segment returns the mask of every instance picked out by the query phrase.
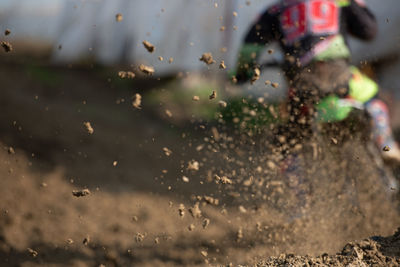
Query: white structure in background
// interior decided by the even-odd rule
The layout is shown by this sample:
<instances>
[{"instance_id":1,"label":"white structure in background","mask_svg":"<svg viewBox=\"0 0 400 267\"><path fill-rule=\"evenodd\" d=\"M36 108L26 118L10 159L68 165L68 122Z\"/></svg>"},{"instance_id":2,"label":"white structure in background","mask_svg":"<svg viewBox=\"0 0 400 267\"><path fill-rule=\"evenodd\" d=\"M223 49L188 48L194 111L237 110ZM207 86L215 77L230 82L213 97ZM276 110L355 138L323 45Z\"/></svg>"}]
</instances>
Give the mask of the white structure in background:
<instances>
[{"instance_id":1,"label":"white structure in background","mask_svg":"<svg viewBox=\"0 0 400 267\"><path fill-rule=\"evenodd\" d=\"M57 40L59 27L59 17L63 10L64 0L0 0L0 39L3 38L4 29L11 29L12 33L7 39L13 40L17 39L22 41L27 40L41 43L52 44Z\"/></svg>"},{"instance_id":2,"label":"white structure in background","mask_svg":"<svg viewBox=\"0 0 400 267\"><path fill-rule=\"evenodd\" d=\"M250 5L246 5L246 1L242 0L193 0L189 1L185 0L118 0L108 1L104 0L80 1L76 0L65 3L58 43L62 44L63 49L54 53L56 61L68 61L77 59L83 56L94 55L100 63L111 64L120 62L131 63L147 63L155 66L157 73L162 74L185 70L197 70L204 67L197 59L205 52L211 52L217 60L224 59L228 65L232 63L244 32L258 12L274 1L268 0L252 0ZM141 44L143 40L148 40L157 47L155 54L149 54ZM124 16L122 22L117 22L115 16L118 12ZM171 56L174 60L173 64L168 64L168 60ZM157 60L158 56L162 56L165 60L161 62ZM227 49L226 53L220 52L223 47ZM222 26L226 26L224 31L219 30ZM232 13L237 11L237 17ZM232 29L236 26L237 30Z\"/></svg>"},{"instance_id":3,"label":"white structure in background","mask_svg":"<svg viewBox=\"0 0 400 267\"><path fill-rule=\"evenodd\" d=\"M197 59L205 52L212 52L217 60L224 59L228 67L233 65L243 35L257 14L273 3L273 0L79 0L0 0L0 31L10 27L12 34L9 38L39 40L54 44L54 61L59 62L70 62L85 57L92 57L102 64L128 63L133 64L146 63L155 66L157 76L180 71L191 71L204 70L206 66ZM378 39L368 44L352 41L355 62L365 59L372 59L399 56L400 20L398 14L400 10L399 0L367 0L368 4L377 16L380 30ZM381 73L382 83L385 87L400 88L400 82L397 78L400 68L400 63L396 63ZM148 40L157 47L156 52L152 54L148 53L141 44L143 40ZM117 22L115 16L118 12L124 16L122 22ZM172 64L167 63L170 56L175 60ZM158 55L164 58L163 62L157 61ZM228 48L226 53L220 52L223 47ZM220 31L221 26L225 26L225 31ZM62 44L62 50L56 49ZM235 10L237 16L232 15Z\"/></svg>"}]
</instances>

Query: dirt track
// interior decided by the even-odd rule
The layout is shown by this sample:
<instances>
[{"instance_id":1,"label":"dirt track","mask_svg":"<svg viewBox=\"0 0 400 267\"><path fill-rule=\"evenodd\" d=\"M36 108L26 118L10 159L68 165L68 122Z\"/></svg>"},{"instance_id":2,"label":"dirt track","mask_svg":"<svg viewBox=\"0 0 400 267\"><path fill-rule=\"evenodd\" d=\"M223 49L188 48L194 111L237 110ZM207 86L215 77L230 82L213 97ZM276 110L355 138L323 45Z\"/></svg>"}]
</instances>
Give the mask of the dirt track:
<instances>
[{"instance_id":1,"label":"dirt track","mask_svg":"<svg viewBox=\"0 0 400 267\"><path fill-rule=\"evenodd\" d=\"M102 263L106 266L159 266L223 264L254 264L268 257L286 253L305 255L333 254L341 249L347 242L375 235L392 235L399 225L399 216L385 204L370 202L366 197L362 212L343 206L342 212L324 212L316 211L305 218L290 220L273 210L249 199L235 200L224 195L218 196L218 189L214 182L207 182L206 172L190 173L190 183L183 183L181 169L186 173L187 163L193 159L201 161L201 157L189 143L197 144L205 134L174 126L142 110L136 110L131 107L132 88L140 88L140 92L149 89L147 83L122 86L116 81L119 77L104 74L104 70L53 68L33 64L2 62L0 66L0 79L2 86L0 94L0 138L3 148L0 152L0 252L1 266L98 266ZM191 216L189 208L195 206L196 196L212 195L222 200L217 206L200 201L201 217ZM386 247L381 254L400 258L397 234L392 240L397 246L392 250ZM91 191L90 195L78 198L72 195L72 191L85 188ZM82 123L91 122L94 132L89 134ZM181 203L185 205L185 215L182 219L178 210ZM285 263L281 260L266 260L265 264ZM163 151L164 146L173 152L168 158ZM209 227L203 229L204 219L210 219ZM182 133L190 135L192 139L182 138ZM15 150L15 154L8 152L11 145ZM321 204L321 210L327 207Z\"/></svg>"}]
</instances>

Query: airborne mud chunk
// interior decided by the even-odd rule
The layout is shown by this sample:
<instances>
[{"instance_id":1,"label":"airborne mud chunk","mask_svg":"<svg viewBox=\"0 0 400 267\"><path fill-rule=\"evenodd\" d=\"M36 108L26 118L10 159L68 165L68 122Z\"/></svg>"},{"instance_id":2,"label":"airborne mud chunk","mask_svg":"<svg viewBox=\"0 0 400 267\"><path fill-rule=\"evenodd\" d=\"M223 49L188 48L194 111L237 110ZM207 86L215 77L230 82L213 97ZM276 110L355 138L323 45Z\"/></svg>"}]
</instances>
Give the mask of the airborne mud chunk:
<instances>
[{"instance_id":1,"label":"airborne mud chunk","mask_svg":"<svg viewBox=\"0 0 400 267\"><path fill-rule=\"evenodd\" d=\"M206 218L203 220L202 226L204 230L205 229L206 229L210 223L210 219Z\"/></svg>"},{"instance_id":2,"label":"airborne mud chunk","mask_svg":"<svg viewBox=\"0 0 400 267\"><path fill-rule=\"evenodd\" d=\"M156 49L154 45L149 42L145 40L145 41L142 42L144 46L147 50L148 52L153 53Z\"/></svg>"},{"instance_id":3,"label":"airborne mud chunk","mask_svg":"<svg viewBox=\"0 0 400 267\"><path fill-rule=\"evenodd\" d=\"M204 200L207 204L216 205L216 206L219 205L219 200L216 198L214 198L210 196L204 196L203 198Z\"/></svg>"},{"instance_id":4,"label":"airborne mud chunk","mask_svg":"<svg viewBox=\"0 0 400 267\"><path fill-rule=\"evenodd\" d=\"M225 176L219 177L221 176L215 175L214 177L217 183L226 184L233 184L232 180Z\"/></svg>"},{"instance_id":5,"label":"airborne mud chunk","mask_svg":"<svg viewBox=\"0 0 400 267\"><path fill-rule=\"evenodd\" d=\"M7 151L9 155L10 154L15 154L15 152L14 148L10 146Z\"/></svg>"},{"instance_id":6,"label":"airborne mud chunk","mask_svg":"<svg viewBox=\"0 0 400 267\"><path fill-rule=\"evenodd\" d=\"M185 208L184 204L180 204L178 209L179 215L182 219L183 218L185 214Z\"/></svg>"},{"instance_id":7,"label":"airborne mud chunk","mask_svg":"<svg viewBox=\"0 0 400 267\"><path fill-rule=\"evenodd\" d=\"M187 169L193 171L198 171L199 169L199 162L197 161L193 160L189 162L188 165Z\"/></svg>"},{"instance_id":8,"label":"airborne mud chunk","mask_svg":"<svg viewBox=\"0 0 400 267\"><path fill-rule=\"evenodd\" d=\"M123 17L121 13L117 13L116 16L116 20L117 22L121 22L123 19Z\"/></svg>"},{"instance_id":9,"label":"airborne mud chunk","mask_svg":"<svg viewBox=\"0 0 400 267\"><path fill-rule=\"evenodd\" d=\"M274 88L278 88L279 87L279 83L273 82L275 83L271 83L271 86Z\"/></svg>"},{"instance_id":10,"label":"airborne mud chunk","mask_svg":"<svg viewBox=\"0 0 400 267\"><path fill-rule=\"evenodd\" d=\"M239 242L242 240L244 235L243 234L243 229L241 228L239 228L236 235L236 241Z\"/></svg>"},{"instance_id":11,"label":"airborne mud chunk","mask_svg":"<svg viewBox=\"0 0 400 267\"><path fill-rule=\"evenodd\" d=\"M139 70L145 74L150 75L154 74L155 70L154 71L154 67L150 66L147 66L143 64L142 63L139 67Z\"/></svg>"},{"instance_id":12,"label":"airborne mud chunk","mask_svg":"<svg viewBox=\"0 0 400 267\"><path fill-rule=\"evenodd\" d=\"M336 138L332 137L331 136L331 140L333 144L337 145L338 144L338 140Z\"/></svg>"},{"instance_id":13,"label":"airborne mud chunk","mask_svg":"<svg viewBox=\"0 0 400 267\"><path fill-rule=\"evenodd\" d=\"M7 53L12 51L13 50L12 46L9 42L3 41L0 43L1 47L3 47L4 51L7 52Z\"/></svg>"},{"instance_id":14,"label":"airborne mud chunk","mask_svg":"<svg viewBox=\"0 0 400 267\"><path fill-rule=\"evenodd\" d=\"M146 235L138 232L135 236L135 241L138 243L142 242L144 240L145 236Z\"/></svg>"},{"instance_id":15,"label":"airborne mud chunk","mask_svg":"<svg viewBox=\"0 0 400 267\"><path fill-rule=\"evenodd\" d=\"M133 107L137 109L141 109L141 102L142 98L140 94L136 93L138 94L135 94L132 104Z\"/></svg>"},{"instance_id":16,"label":"airborne mud chunk","mask_svg":"<svg viewBox=\"0 0 400 267\"><path fill-rule=\"evenodd\" d=\"M166 147L164 147L163 150L166 156L170 156L172 153L172 151Z\"/></svg>"},{"instance_id":17,"label":"airborne mud chunk","mask_svg":"<svg viewBox=\"0 0 400 267\"><path fill-rule=\"evenodd\" d=\"M199 60L202 61L208 65L210 65L216 62L215 61L213 58L212 54L209 52L205 53L203 53L203 54L200 58Z\"/></svg>"},{"instance_id":18,"label":"airborne mud chunk","mask_svg":"<svg viewBox=\"0 0 400 267\"><path fill-rule=\"evenodd\" d=\"M85 122L83 123L86 129L89 134L93 134L94 132L94 131L93 127L92 127L90 122Z\"/></svg>"},{"instance_id":19,"label":"airborne mud chunk","mask_svg":"<svg viewBox=\"0 0 400 267\"><path fill-rule=\"evenodd\" d=\"M257 81L260 77L260 75L261 73L259 68L255 68L254 71L253 77L251 79L251 84L252 84Z\"/></svg>"},{"instance_id":20,"label":"airborne mud chunk","mask_svg":"<svg viewBox=\"0 0 400 267\"><path fill-rule=\"evenodd\" d=\"M219 106L222 108L226 108L227 107L227 103L226 102L221 100L221 101L218 102Z\"/></svg>"},{"instance_id":21,"label":"airborne mud chunk","mask_svg":"<svg viewBox=\"0 0 400 267\"><path fill-rule=\"evenodd\" d=\"M84 189L82 190L73 190L72 192L73 196L78 197L83 197L89 195L91 193L89 189Z\"/></svg>"},{"instance_id":22,"label":"airborne mud chunk","mask_svg":"<svg viewBox=\"0 0 400 267\"><path fill-rule=\"evenodd\" d=\"M215 90L213 90L211 95L209 97L210 100L215 99L217 96L217 94Z\"/></svg>"},{"instance_id":23,"label":"airborne mud chunk","mask_svg":"<svg viewBox=\"0 0 400 267\"><path fill-rule=\"evenodd\" d=\"M135 74L133 72L129 71L120 71L119 70L118 75L121 79L125 79L125 78L129 79L133 79L135 76Z\"/></svg>"},{"instance_id":24,"label":"airborne mud chunk","mask_svg":"<svg viewBox=\"0 0 400 267\"><path fill-rule=\"evenodd\" d=\"M189 211L193 218L200 218L202 214L202 213L199 207L199 202L196 202L194 206L190 208L189 207Z\"/></svg>"},{"instance_id":25,"label":"airborne mud chunk","mask_svg":"<svg viewBox=\"0 0 400 267\"><path fill-rule=\"evenodd\" d=\"M166 109L165 112L166 115L171 118L172 116L173 118L173 114L170 110Z\"/></svg>"},{"instance_id":26,"label":"airborne mud chunk","mask_svg":"<svg viewBox=\"0 0 400 267\"><path fill-rule=\"evenodd\" d=\"M36 257L38 256L38 252L30 248L27 248L27 250L31 256L35 258Z\"/></svg>"},{"instance_id":27,"label":"airborne mud chunk","mask_svg":"<svg viewBox=\"0 0 400 267\"><path fill-rule=\"evenodd\" d=\"M6 34L6 36L10 34L11 34L11 30L7 29L6 29L4 33L5 36Z\"/></svg>"},{"instance_id":28,"label":"airborne mud chunk","mask_svg":"<svg viewBox=\"0 0 400 267\"><path fill-rule=\"evenodd\" d=\"M84 238L82 242L84 244L82 245L88 246L88 245L90 241L90 237L88 236Z\"/></svg>"}]
</instances>

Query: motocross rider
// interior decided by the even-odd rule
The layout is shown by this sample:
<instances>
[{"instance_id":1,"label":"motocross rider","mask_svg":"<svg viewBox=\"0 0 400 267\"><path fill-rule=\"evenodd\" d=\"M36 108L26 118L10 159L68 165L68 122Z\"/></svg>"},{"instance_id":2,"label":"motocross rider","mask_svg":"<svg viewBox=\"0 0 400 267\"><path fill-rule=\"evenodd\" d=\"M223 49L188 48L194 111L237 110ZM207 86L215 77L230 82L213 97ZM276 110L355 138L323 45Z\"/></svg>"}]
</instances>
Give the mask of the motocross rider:
<instances>
[{"instance_id":1,"label":"motocross rider","mask_svg":"<svg viewBox=\"0 0 400 267\"><path fill-rule=\"evenodd\" d=\"M367 7L363 0L279 0L279 2L266 10L249 29L241 48L235 75L238 82L244 82L259 74L257 68L257 60L267 45L273 41L278 41L285 55L285 61L282 68L290 87L288 101L292 121L301 120L301 115L309 109L307 101L318 102L318 96L334 94L344 98L353 99L362 104L372 119L372 130L375 143L381 150L383 159L391 162L400 163L400 150L393 137L390 126L388 110L384 102L376 98L378 91L378 85L349 63L351 54L347 44L346 36L350 34L362 40L372 40L377 34L377 23L374 16ZM389 151L383 151L384 146L390 147Z\"/></svg>"}]
</instances>

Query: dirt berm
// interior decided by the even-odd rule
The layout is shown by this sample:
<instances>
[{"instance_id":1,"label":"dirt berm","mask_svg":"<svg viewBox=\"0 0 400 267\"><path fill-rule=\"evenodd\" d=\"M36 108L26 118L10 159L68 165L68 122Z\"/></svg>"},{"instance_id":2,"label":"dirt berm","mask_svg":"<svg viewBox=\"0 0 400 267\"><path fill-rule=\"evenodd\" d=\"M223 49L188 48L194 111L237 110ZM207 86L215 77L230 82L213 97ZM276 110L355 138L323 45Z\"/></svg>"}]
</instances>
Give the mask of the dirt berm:
<instances>
[{"instance_id":1,"label":"dirt berm","mask_svg":"<svg viewBox=\"0 0 400 267\"><path fill-rule=\"evenodd\" d=\"M278 257L272 257L257 264L257 266L264 267L271 266L400 266L400 227L393 236L385 237L376 236L360 241L347 243L340 253L333 255L324 254L318 257L298 256L291 254L283 254Z\"/></svg>"}]
</instances>

